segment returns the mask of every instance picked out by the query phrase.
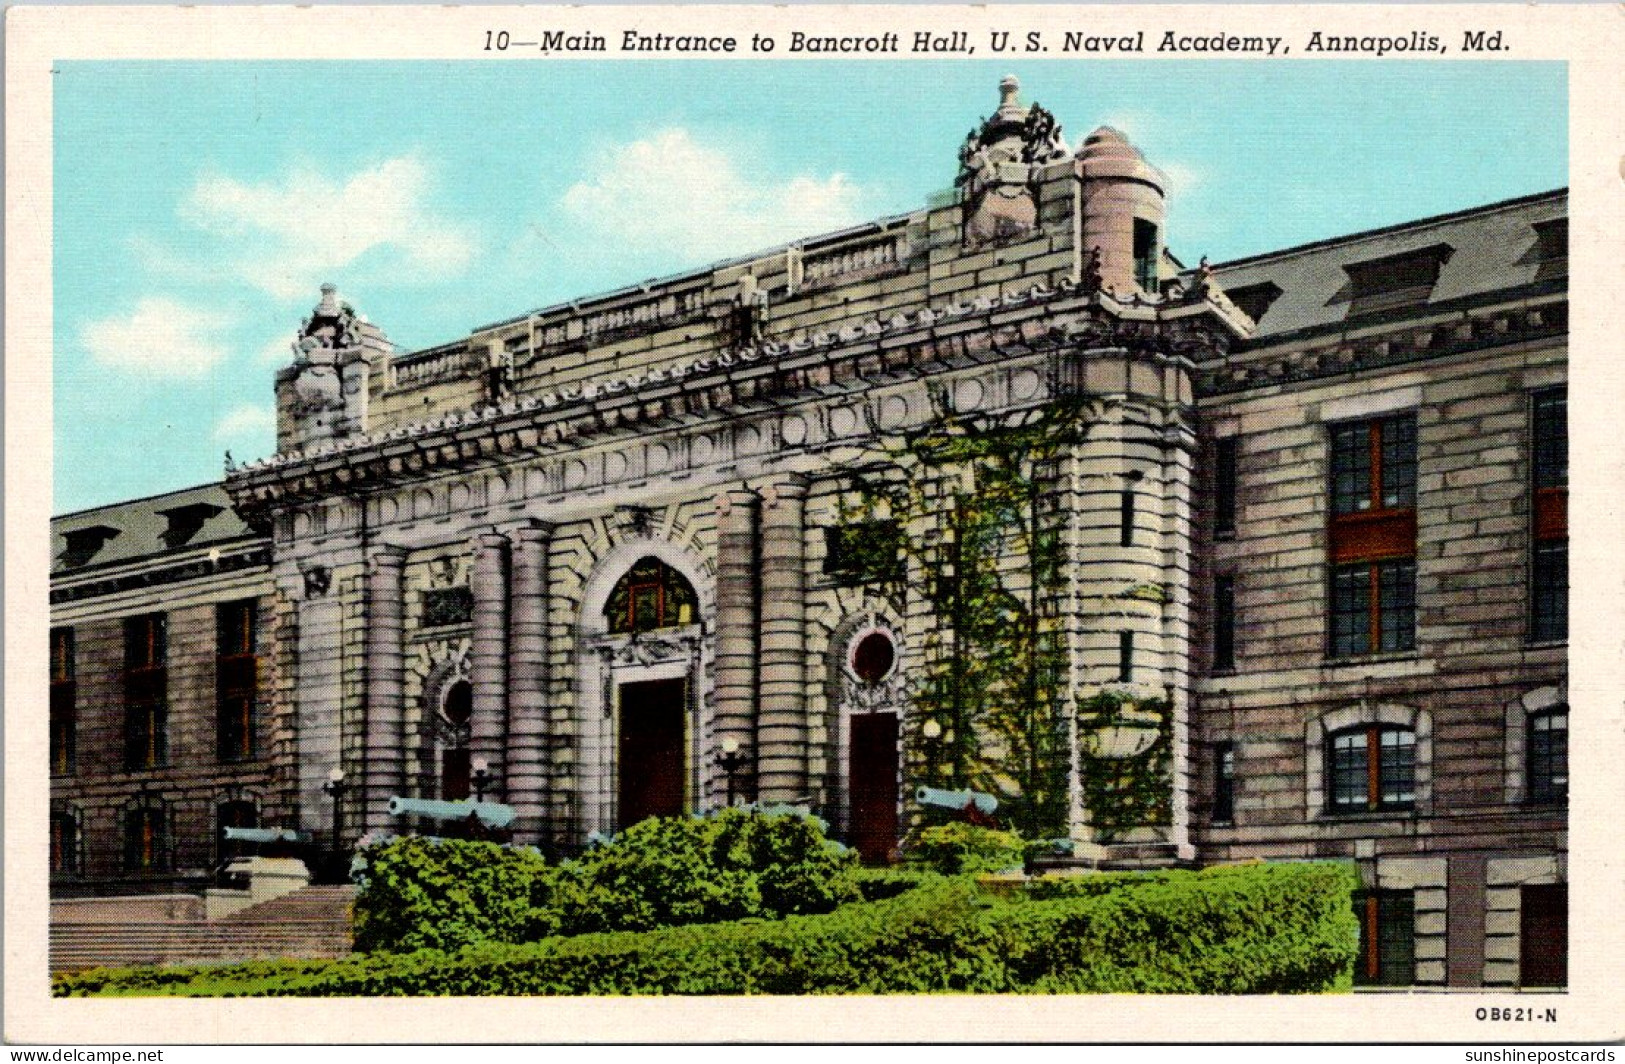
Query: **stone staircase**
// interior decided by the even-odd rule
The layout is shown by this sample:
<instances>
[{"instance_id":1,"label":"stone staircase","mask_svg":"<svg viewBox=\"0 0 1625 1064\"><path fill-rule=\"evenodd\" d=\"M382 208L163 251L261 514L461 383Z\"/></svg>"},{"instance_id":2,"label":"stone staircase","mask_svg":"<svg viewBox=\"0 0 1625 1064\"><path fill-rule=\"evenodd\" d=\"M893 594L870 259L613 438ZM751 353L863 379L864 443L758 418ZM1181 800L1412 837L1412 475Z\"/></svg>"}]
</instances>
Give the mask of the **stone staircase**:
<instances>
[{"instance_id":1,"label":"stone staircase","mask_svg":"<svg viewBox=\"0 0 1625 1064\"><path fill-rule=\"evenodd\" d=\"M280 958L332 958L347 955L351 949L350 906L355 893L352 886L307 886L212 922L133 922L120 924L54 923L50 928L50 969L58 973L98 967L208 963Z\"/></svg>"}]
</instances>

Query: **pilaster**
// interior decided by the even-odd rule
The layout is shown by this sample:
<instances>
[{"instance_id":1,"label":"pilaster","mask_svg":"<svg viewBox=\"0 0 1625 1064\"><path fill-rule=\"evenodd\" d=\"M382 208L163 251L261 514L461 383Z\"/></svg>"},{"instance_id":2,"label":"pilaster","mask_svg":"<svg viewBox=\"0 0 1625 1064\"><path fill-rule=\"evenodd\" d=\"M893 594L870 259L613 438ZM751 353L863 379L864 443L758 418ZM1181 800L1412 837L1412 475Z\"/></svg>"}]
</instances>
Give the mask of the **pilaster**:
<instances>
[{"instance_id":1,"label":"pilaster","mask_svg":"<svg viewBox=\"0 0 1625 1064\"><path fill-rule=\"evenodd\" d=\"M729 737L754 753L757 710L758 619L759 588L758 581L757 496L744 488L726 490L717 497L718 536L716 589L715 696L715 738L718 745ZM755 789L748 779L741 789L747 795ZM711 749L705 756L713 759L717 752ZM722 799L719 793L709 796L714 800Z\"/></svg>"},{"instance_id":2,"label":"pilaster","mask_svg":"<svg viewBox=\"0 0 1625 1064\"><path fill-rule=\"evenodd\" d=\"M808 797L806 692L804 514L805 484L788 478L762 489L760 509L760 562L759 711L756 723L758 798L768 802L791 802Z\"/></svg>"},{"instance_id":3,"label":"pilaster","mask_svg":"<svg viewBox=\"0 0 1625 1064\"><path fill-rule=\"evenodd\" d=\"M496 781L488 796L498 799L512 782L506 779L505 751L508 714L508 541L501 533L489 532L476 536L470 583L472 598L472 648L470 657L472 688L472 715L470 723L470 757L485 760Z\"/></svg>"},{"instance_id":4,"label":"pilaster","mask_svg":"<svg viewBox=\"0 0 1625 1064\"><path fill-rule=\"evenodd\" d=\"M387 808L389 797L405 793L406 769L404 724L403 589L402 577L406 551L395 546L377 546L367 561L365 592L366 626L364 636L365 685L365 759L363 767L363 830L382 829L389 823Z\"/></svg>"},{"instance_id":5,"label":"pilaster","mask_svg":"<svg viewBox=\"0 0 1625 1064\"><path fill-rule=\"evenodd\" d=\"M508 696L506 781L504 789L508 802L516 808L518 831L522 837L546 837L549 812L547 805L547 713L546 696L547 620L549 596L547 573L551 528L545 525L518 528L511 535L511 576L507 673Z\"/></svg>"}]
</instances>

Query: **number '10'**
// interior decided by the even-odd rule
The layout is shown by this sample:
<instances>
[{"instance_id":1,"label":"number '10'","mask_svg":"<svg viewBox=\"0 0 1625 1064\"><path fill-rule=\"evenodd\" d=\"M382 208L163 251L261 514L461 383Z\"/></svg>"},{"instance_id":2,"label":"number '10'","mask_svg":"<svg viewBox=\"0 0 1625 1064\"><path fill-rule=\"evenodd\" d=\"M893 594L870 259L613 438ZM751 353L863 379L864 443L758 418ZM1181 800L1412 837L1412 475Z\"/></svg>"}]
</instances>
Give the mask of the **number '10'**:
<instances>
[{"instance_id":1,"label":"number '10'","mask_svg":"<svg viewBox=\"0 0 1625 1064\"><path fill-rule=\"evenodd\" d=\"M487 30L486 35L485 50L490 51L494 49L498 51L504 51L508 49L511 35L506 31L501 31L494 33Z\"/></svg>"}]
</instances>

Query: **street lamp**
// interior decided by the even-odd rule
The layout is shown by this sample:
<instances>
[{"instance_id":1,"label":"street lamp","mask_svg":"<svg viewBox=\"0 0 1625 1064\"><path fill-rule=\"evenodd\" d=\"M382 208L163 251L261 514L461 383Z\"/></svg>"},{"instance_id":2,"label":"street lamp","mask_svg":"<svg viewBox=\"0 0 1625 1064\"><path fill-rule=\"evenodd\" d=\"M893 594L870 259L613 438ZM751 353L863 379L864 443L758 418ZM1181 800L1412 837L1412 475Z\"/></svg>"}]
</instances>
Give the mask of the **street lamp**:
<instances>
[{"instance_id":1,"label":"street lamp","mask_svg":"<svg viewBox=\"0 0 1625 1064\"><path fill-rule=\"evenodd\" d=\"M732 737L722 739L719 763L727 775L727 806L732 807L734 803L736 786L736 775L745 765L745 755L741 752L739 740Z\"/></svg>"},{"instance_id":2,"label":"street lamp","mask_svg":"<svg viewBox=\"0 0 1625 1064\"><path fill-rule=\"evenodd\" d=\"M476 802L483 802L485 791L496 782L496 778L489 770L489 763L485 757L477 757L472 760L470 783L474 790Z\"/></svg>"},{"instance_id":3,"label":"street lamp","mask_svg":"<svg viewBox=\"0 0 1625 1064\"><path fill-rule=\"evenodd\" d=\"M329 774L328 778L321 788L333 801L332 850L335 870L338 866L341 849L342 797L351 790L353 785L346 781L342 767L335 767Z\"/></svg>"}]
</instances>

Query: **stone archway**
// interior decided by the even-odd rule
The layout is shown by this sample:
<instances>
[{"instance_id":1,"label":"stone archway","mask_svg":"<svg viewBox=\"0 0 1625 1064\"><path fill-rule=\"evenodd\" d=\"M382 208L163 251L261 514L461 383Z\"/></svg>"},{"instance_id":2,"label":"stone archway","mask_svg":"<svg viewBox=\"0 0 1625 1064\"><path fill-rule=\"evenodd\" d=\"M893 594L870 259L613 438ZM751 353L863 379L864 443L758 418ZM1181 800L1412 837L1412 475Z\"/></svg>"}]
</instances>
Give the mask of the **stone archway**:
<instances>
[{"instance_id":1,"label":"stone archway","mask_svg":"<svg viewBox=\"0 0 1625 1064\"><path fill-rule=\"evenodd\" d=\"M644 816L677 814L709 805L718 786L707 750L711 633L714 614L714 581L702 561L688 549L666 540L637 536L619 543L597 563L582 592L577 632L578 829L581 835L617 830ZM606 610L627 575L652 561L666 567L692 591L693 609L663 617L662 623L641 631L638 625L611 625Z\"/></svg>"}]
</instances>

